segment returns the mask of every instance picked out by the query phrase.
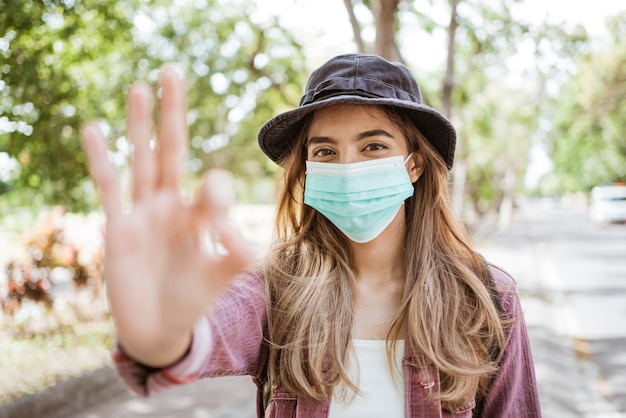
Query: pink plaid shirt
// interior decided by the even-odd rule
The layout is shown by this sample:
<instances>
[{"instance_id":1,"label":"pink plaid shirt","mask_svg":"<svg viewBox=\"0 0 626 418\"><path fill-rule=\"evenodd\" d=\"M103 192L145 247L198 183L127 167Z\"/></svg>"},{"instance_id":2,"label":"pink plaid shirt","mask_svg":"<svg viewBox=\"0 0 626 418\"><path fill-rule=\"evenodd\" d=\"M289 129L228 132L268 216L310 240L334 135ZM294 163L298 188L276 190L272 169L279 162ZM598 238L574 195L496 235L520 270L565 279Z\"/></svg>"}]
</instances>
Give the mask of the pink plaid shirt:
<instances>
[{"instance_id":1,"label":"pink plaid shirt","mask_svg":"<svg viewBox=\"0 0 626 418\"><path fill-rule=\"evenodd\" d=\"M118 345L113 352L114 363L122 379L131 390L143 396L155 394L172 386L208 377L248 375L259 385L265 361L264 334L266 327L265 297L263 280L260 276L249 275L236 282L233 287L224 293L211 315L202 318L195 326L192 344L186 356L177 363L164 369L153 369L145 367L126 356ZM439 375L434 367L427 373L410 365L414 359L408 344L403 358L406 418L440 418L451 417L464 418L475 417L500 418L541 417L538 394L530 345L515 282L508 274L496 267L490 266L499 293L504 319L518 318L508 331L505 350L498 373L493 379L486 397L481 400L473 400L455 414L442 409L440 403L428 395L439 392ZM257 394L257 415L271 418L328 418L330 403L295 396L279 387L272 395L272 399L264 412L261 391Z\"/></svg>"}]
</instances>

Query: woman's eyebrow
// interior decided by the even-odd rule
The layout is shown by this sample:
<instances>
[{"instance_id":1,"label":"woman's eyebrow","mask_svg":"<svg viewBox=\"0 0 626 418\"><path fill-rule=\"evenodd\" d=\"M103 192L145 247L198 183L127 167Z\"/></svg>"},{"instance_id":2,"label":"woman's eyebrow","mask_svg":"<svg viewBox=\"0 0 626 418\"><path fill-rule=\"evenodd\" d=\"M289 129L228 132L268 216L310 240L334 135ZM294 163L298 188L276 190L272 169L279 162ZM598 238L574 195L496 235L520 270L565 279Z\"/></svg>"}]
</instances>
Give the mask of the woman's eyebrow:
<instances>
[{"instance_id":1,"label":"woman's eyebrow","mask_svg":"<svg viewBox=\"0 0 626 418\"><path fill-rule=\"evenodd\" d=\"M387 131L383 129L372 129L374 130L369 130L361 133L357 135L356 140L360 140L375 136L384 136L389 138L394 139L393 135Z\"/></svg>"},{"instance_id":2,"label":"woman's eyebrow","mask_svg":"<svg viewBox=\"0 0 626 418\"><path fill-rule=\"evenodd\" d=\"M383 136L387 137L391 139L396 139L393 135L387 131L383 129L374 129L359 133L356 137L357 142L358 141L372 137L377 136ZM327 143L336 144L337 140L331 137L325 136L315 136L307 139L307 146L315 145L322 143Z\"/></svg>"},{"instance_id":3,"label":"woman's eyebrow","mask_svg":"<svg viewBox=\"0 0 626 418\"><path fill-rule=\"evenodd\" d=\"M337 142L336 140L330 137L324 136L313 136L315 137L308 138L306 142L307 146L315 145L318 144L323 143L327 143L336 144Z\"/></svg>"}]
</instances>

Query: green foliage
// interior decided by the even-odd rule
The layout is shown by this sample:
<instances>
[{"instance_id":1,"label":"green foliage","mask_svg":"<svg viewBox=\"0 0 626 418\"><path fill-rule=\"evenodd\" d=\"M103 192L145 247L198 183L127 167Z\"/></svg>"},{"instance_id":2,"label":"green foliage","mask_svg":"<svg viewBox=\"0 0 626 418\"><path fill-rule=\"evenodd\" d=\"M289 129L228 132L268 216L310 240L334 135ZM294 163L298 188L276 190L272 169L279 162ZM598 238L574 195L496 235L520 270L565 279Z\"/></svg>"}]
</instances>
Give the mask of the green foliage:
<instances>
[{"instance_id":1,"label":"green foliage","mask_svg":"<svg viewBox=\"0 0 626 418\"><path fill-rule=\"evenodd\" d=\"M530 27L526 22L515 20L511 14L511 6L520 0L502 0L487 2L480 0L462 0L458 2L456 24L454 54L454 75L452 97L452 118L457 128L459 145L456 156L457 161L465 160L467 169L464 195L478 215L498 210L504 196L520 185L527 162L527 153L530 147L530 140L536 121L533 98L519 87L510 87L505 79L510 70L508 66L509 60L517 51L517 46L528 34ZM446 32L450 22L444 22Z\"/></svg>"},{"instance_id":2,"label":"green foliage","mask_svg":"<svg viewBox=\"0 0 626 418\"><path fill-rule=\"evenodd\" d=\"M580 189L588 189L599 183L626 180L626 144L623 127L626 126L626 105L624 97L626 55L621 50L621 58L617 53L611 56L597 57L583 64L581 72L566 89L557 110L557 128L552 143L555 168L568 182L571 188ZM618 58L623 62L617 63Z\"/></svg>"},{"instance_id":3,"label":"green foliage","mask_svg":"<svg viewBox=\"0 0 626 418\"><path fill-rule=\"evenodd\" d=\"M472 96L471 105L465 106L459 109L462 121L459 133L467 138L468 169L466 193L476 212L482 214L491 211L497 211L507 189L512 187L516 190L521 190L523 186L522 180L528 163L528 152L532 145L533 134L537 128L538 117L535 100L530 93L519 88L514 89L500 82L485 83L482 91L476 90ZM506 184L511 178L515 180L513 185Z\"/></svg>"},{"instance_id":4,"label":"green foliage","mask_svg":"<svg viewBox=\"0 0 626 418\"><path fill-rule=\"evenodd\" d=\"M142 9L158 25L151 43L161 46L156 50L148 49L154 67L161 61L175 60L182 65L186 73L189 87L188 99L191 145L190 171L197 173L215 167L226 168L245 182L253 183L273 173L276 168L262 153L256 143L257 132L261 125L280 110L297 106L307 73L298 43L273 20L263 20L256 17L253 3L244 1L229 1L208 0L194 3L194 7L182 8L175 13L169 8L168 18L161 23L157 17L164 14L165 6Z\"/></svg>"},{"instance_id":5,"label":"green foliage","mask_svg":"<svg viewBox=\"0 0 626 418\"><path fill-rule=\"evenodd\" d=\"M133 79L146 79L156 85L158 70L165 62L179 62L188 76L190 133L192 140L190 171L196 173L215 166L229 169L249 182L267 175L275 169L256 147L256 133L262 122L288 105L297 104L306 72L301 58L299 45L271 20L259 17L252 1L199 0L172 4L168 1L135 0L120 2L113 0L9 0L0 4L0 93L0 149L20 164L17 173L10 181L2 180L1 190L15 190L30 204L64 204L71 210L84 209L90 204L90 196L85 188L86 168L79 141L79 129L88 120L99 120L112 141L112 149L120 148L115 156L118 164L123 164L127 147L124 136L125 93Z\"/></svg>"},{"instance_id":6,"label":"green foliage","mask_svg":"<svg viewBox=\"0 0 626 418\"><path fill-rule=\"evenodd\" d=\"M0 7L0 53L3 58L0 104L0 148L19 161L20 169L14 187L25 191L28 195L40 197L47 201L62 202L73 208L80 208L83 200L79 187L86 175L85 165L78 138L79 130L84 121L99 116L115 121L123 114L123 97L118 93L124 91L132 73L133 53L130 21L125 9L115 1L84 2L64 1L25 1L9 0Z\"/></svg>"},{"instance_id":7,"label":"green foliage","mask_svg":"<svg viewBox=\"0 0 626 418\"><path fill-rule=\"evenodd\" d=\"M607 50L586 56L579 65L577 74L570 80L560 94L556 104L555 117L555 129L550 138L550 142L559 191L572 191L587 190L598 184L617 181L626 181L626 137L623 130L626 125L626 47L623 42L616 42ZM621 18L621 27L626 26L626 13Z\"/></svg>"},{"instance_id":8,"label":"green foliage","mask_svg":"<svg viewBox=\"0 0 626 418\"><path fill-rule=\"evenodd\" d=\"M531 37L531 27L528 23L514 19L511 13L511 6L522 0L459 0L457 10L453 64L454 68L451 117L458 131L457 161L465 161L468 167L466 194L478 214L497 209L505 193L510 193L511 187L520 186L527 163L527 154L531 146L532 133L536 128L536 99L521 87L509 87L505 80L510 70L507 66L521 40ZM445 42L450 34L451 1L447 0L405 0L398 5L399 21L408 23L400 32L413 30L416 24L424 31L431 34L435 43ZM443 67L435 74L419 74L419 80L428 105L443 110L442 89L445 76ZM398 37L402 52L408 56L407 50L419 48L412 36ZM423 61L431 58L423 55ZM370 2L362 2L369 7Z\"/></svg>"}]
</instances>

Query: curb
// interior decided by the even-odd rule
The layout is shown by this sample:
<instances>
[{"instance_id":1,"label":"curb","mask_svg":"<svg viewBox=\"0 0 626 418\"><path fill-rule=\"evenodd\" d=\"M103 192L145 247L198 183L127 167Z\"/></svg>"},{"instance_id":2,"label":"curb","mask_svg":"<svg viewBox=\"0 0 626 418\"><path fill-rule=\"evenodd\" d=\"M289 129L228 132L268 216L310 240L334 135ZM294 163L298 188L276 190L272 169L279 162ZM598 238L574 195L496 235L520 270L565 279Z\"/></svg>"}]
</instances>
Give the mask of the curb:
<instances>
[{"instance_id":1,"label":"curb","mask_svg":"<svg viewBox=\"0 0 626 418\"><path fill-rule=\"evenodd\" d=\"M87 408L98 404L126 391L125 387L120 382L115 371L109 365L80 376L70 378L41 391L20 398L15 401L0 407L0 418L59 418L68 417Z\"/></svg>"}]
</instances>

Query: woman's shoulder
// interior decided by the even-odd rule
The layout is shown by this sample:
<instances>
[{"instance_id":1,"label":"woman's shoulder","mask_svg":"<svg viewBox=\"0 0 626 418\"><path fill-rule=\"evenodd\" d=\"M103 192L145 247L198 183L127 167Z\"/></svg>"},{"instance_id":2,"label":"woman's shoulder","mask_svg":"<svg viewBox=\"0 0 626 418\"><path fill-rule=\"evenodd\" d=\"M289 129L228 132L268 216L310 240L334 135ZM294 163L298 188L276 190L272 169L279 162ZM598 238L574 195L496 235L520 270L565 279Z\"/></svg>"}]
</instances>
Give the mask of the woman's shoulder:
<instances>
[{"instance_id":1,"label":"woman's shoulder","mask_svg":"<svg viewBox=\"0 0 626 418\"><path fill-rule=\"evenodd\" d=\"M263 275L260 270L252 270L242 273L235 278L234 278L227 290L225 294L232 294L241 296L256 297L265 294L265 285Z\"/></svg>"},{"instance_id":2,"label":"woman's shoulder","mask_svg":"<svg viewBox=\"0 0 626 418\"><path fill-rule=\"evenodd\" d=\"M500 292L517 291L517 283L513 277L504 269L490 262L488 264L493 278L496 289Z\"/></svg>"},{"instance_id":3,"label":"woman's shoulder","mask_svg":"<svg viewBox=\"0 0 626 418\"><path fill-rule=\"evenodd\" d=\"M500 299L501 307L505 314L516 316L517 312L512 312L518 310L519 306L519 298L516 280L504 269L490 262L488 264L493 279L494 285Z\"/></svg>"},{"instance_id":4,"label":"woman's shoulder","mask_svg":"<svg viewBox=\"0 0 626 418\"><path fill-rule=\"evenodd\" d=\"M240 274L233 279L220 294L213 309L214 316L220 316L216 313L227 315L236 315L244 310L260 311L264 310L265 298L265 287L263 277L259 272L253 271L249 271Z\"/></svg>"}]
</instances>

